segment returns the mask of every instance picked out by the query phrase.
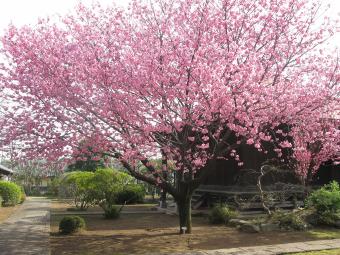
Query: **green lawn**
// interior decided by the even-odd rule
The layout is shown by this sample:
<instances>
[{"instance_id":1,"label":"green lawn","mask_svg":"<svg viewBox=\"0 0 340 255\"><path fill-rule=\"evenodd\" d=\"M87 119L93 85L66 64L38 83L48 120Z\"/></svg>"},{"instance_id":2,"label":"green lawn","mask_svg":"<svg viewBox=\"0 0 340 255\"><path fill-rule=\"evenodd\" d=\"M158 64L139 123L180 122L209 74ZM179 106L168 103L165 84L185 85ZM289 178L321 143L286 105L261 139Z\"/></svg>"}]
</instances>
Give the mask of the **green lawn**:
<instances>
[{"instance_id":1,"label":"green lawn","mask_svg":"<svg viewBox=\"0 0 340 255\"><path fill-rule=\"evenodd\" d=\"M340 249L334 249L333 250L329 250L315 251L309 252L295 253L290 253L285 255L340 255Z\"/></svg>"},{"instance_id":2,"label":"green lawn","mask_svg":"<svg viewBox=\"0 0 340 255\"><path fill-rule=\"evenodd\" d=\"M308 231L308 235L309 234L313 237L317 239L340 239L340 229L315 229Z\"/></svg>"}]
</instances>

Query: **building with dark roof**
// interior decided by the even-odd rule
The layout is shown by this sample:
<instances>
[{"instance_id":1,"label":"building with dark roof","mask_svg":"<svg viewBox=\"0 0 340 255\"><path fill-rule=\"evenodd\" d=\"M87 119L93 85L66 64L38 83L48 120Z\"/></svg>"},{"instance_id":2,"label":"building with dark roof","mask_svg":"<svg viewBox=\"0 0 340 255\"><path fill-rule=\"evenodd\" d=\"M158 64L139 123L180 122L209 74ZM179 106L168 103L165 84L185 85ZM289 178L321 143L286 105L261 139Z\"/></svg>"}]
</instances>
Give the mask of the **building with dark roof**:
<instances>
[{"instance_id":1,"label":"building with dark roof","mask_svg":"<svg viewBox=\"0 0 340 255\"><path fill-rule=\"evenodd\" d=\"M0 164L0 181L1 179L8 180L13 174L13 170L10 169Z\"/></svg>"}]
</instances>

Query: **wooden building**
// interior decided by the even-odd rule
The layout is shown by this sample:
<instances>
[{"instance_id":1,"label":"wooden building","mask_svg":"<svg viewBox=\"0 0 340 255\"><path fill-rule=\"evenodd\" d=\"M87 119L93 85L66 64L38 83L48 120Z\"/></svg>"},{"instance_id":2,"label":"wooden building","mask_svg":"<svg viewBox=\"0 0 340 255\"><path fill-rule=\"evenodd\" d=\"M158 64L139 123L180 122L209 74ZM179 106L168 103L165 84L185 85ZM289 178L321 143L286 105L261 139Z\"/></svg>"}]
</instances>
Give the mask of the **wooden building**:
<instances>
[{"instance_id":1,"label":"wooden building","mask_svg":"<svg viewBox=\"0 0 340 255\"><path fill-rule=\"evenodd\" d=\"M220 202L225 202L229 204L236 204L240 201L249 201L244 203L248 205L243 208L246 210L259 209L263 208L257 197L252 203L248 202L259 194L257 183L259 175L259 171L264 162L277 159L274 153L269 153L265 154L248 145L243 145L237 152L244 164L240 167L237 161L233 160L218 160L216 168L209 176L203 184L194 192L192 204L194 209L207 206L210 207L213 203ZM282 170L284 171L273 172L264 176L261 181L264 189L269 193L275 194L279 197L286 196L285 201L278 201L273 203L273 207L290 208L303 205L306 192L305 188L301 184L301 180L293 170ZM331 162L327 162L322 165L313 178L313 185L320 186L328 183L333 180L340 182L340 165L335 165ZM245 206L240 203L237 207Z\"/></svg>"},{"instance_id":2,"label":"wooden building","mask_svg":"<svg viewBox=\"0 0 340 255\"><path fill-rule=\"evenodd\" d=\"M0 164L0 180L9 180L10 178L13 174L13 170L10 169Z\"/></svg>"},{"instance_id":3,"label":"wooden building","mask_svg":"<svg viewBox=\"0 0 340 255\"><path fill-rule=\"evenodd\" d=\"M240 186L246 186L245 181L248 181L250 185L256 184L256 178L250 178L252 177L246 174L252 171L249 170L259 170L264 162L268 160L273 160L276 158L274 153L264 154L253 147L245 144L238 152L239 156L243 163L242 167L238 166L237 160L218 160L216 169L208 177L203 185L231 186L235 185ZM325 162L313 177L313 184L318 185L323 185L328 183L333 180L340 182L340 165L335 165L330 162ZM287 172L283 174L279 174L276 179L272 176L265 177L265 185L273 184L273 182L278 182L297 183L300 181L294 172L286 170Z\"/></svg>"}]
</instances>

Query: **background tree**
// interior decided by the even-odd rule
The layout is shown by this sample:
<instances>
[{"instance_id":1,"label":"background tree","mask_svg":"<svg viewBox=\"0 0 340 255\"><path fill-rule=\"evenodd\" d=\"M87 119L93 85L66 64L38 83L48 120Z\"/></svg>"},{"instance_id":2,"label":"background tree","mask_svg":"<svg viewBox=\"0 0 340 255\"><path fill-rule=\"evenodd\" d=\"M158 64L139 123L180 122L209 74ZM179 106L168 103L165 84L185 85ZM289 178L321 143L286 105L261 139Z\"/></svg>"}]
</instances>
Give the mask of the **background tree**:
<instances>
[{"instance_id":1,"label":"background tree","mask_svg":"<svg viewBox=\"0 0 340 255\"><path fill-rule=\"evenodd\" d=\"M33 194L34 192L39 193L41 192L37 189L33 190L33 188L37 188L37 187L41 186L42 182L44 178L48 178L52 181L55 177L56 178L60 177L63 172L64 166L65 168L64 162L60 161L53 162L53 163L49 162L49 163L44 160L31 160L17 159L11 163L14 171L13 180L23 186L26 194L29 195Z\"/></svg>"},{"instance_id":2,"label":"background tree","mask_svg":"<svg viewBox=\"0 0 340 255\"><path fill-rule=\"evenodd\" d=\"M63 17L56 22L42 18L37 25L18 28L11 25L2 39L2 58L7 60L0 66L0 99L8 104L0 106L2 116L0 120L1 132L0 145L5 146L14 140L20 140L23 145L19 152L29 157L42 156L52 160L64 155L71 155L76 150L80 138L86 139L92 149L118 159L132 176L163 189L173 196L179 207L180 232L191 233L191 197L193 192L215 168L216 159L236 160L241 167L243 163L236 150L241 144L248 144L265 153L262 142L275 142L273 132L283 123L297 132L309 125L312 133L318 133L321 127L315 124L339 108L339 75L338 60L335 53L325 49L325 42L336 33L337 24L322 15L321 1L293 0L262 1L240 0L157 0L149 2L133 1L128 9L120 9L113 6L105 8L96 3L88 8L80 4L74 13ZM157 169L149 160L160 155L175 163L176 187L165 178L164 171L170 172L169 168ZM276 148L277 156L281 155L284 148L294 148L295 144L283 139ZM149 170L142 173L137 166L139 161ZM289 137L292 131L286 131L283 137ZM340 133L332 132L337 140Z\"/></svg>"},{"instance_id":3,"label":"background tree","mask_svg":"<svg viewBox=\"0 0 340 255\"><path fill-rule=\"evenodd\" d=\"M92 172L96 171L96 169L105 167L105 156L103 156L101 152L96 151L96 149L94 152L91 146L87 144L86 140L84 140L79 143L78 149L73 152L73 154L70 165L69 163L66 170L67 171L88 171Z\"/></svg>"}]
</instances>

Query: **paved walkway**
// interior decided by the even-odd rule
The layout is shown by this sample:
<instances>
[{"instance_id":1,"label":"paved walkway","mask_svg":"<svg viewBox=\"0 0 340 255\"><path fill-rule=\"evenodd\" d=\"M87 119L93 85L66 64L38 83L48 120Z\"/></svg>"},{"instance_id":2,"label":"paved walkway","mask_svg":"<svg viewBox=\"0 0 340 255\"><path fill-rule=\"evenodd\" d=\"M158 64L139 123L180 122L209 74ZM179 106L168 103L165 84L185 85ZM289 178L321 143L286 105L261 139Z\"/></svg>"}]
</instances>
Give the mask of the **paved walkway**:
<instances>
[{"instance_id":1,"label":"paved walkway","mask_svg":"<svg viewBox=\"0 0 340 255\"><path fill-rule=\"evenodd\" d=\"M50 202L47 198L29 197L24 203L12 216L0 225L0 255L50 255L49 240L50 225L49 214Z\"/></svg>"},{"instance_id":2,"label":"paved walkway","mask_svg":"<svg viewBox=\"0 0 340 255\"><path fill-rule=\"evenodd\" d=\"M293 243L274 245L254 246L250 247L242 247L238 248L224 249L205 251L199 251L183 253L173 253L167 255L275 255L296 252L316 251L328 249L333 249L340 248L340 239L333 239L329 240L322 240L303 242Z\"/></svg>"}]
</instances>

